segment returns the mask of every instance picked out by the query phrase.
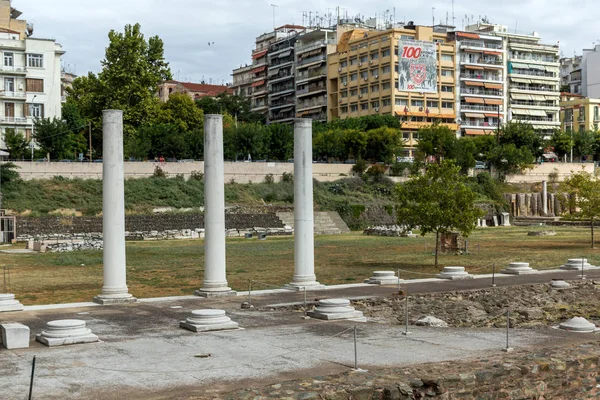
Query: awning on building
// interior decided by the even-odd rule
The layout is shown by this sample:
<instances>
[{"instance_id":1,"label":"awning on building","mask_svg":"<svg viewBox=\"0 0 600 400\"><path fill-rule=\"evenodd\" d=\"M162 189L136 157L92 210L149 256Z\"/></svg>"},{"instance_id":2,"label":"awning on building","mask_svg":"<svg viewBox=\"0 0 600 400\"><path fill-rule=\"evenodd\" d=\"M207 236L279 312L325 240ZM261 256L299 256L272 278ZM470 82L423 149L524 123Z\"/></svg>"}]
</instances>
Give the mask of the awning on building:
<instances>
[{"instance_id":1,"label":"awning on building","mask_svg":"<svg viewBox=\"0 0 600 400\"><path fill-rule=\"evenodd\" d=\"M261 86L265 84L265 80L262 80L252 83L251 87L256 87Z\"/></svg>"},{"instance_id":2,"label":"awning on building","mask_svg":"<svg viewBox=\"0 0 600 400\"><path fill-rule=\"evenodd\" d=\"M482 49L463 49L463 52L472 53L481 53L485 51Z\"/></svg>"},{"instance_id":3,"label":"awning on building","mask_svg":"<svg viewBox=\"0 0 600 400\"><path fill-rule=\"evenodd\" d=\"M535 79L531 79L531 82L534 83L546 85L551 84L554 82L545 81L547 80Z\"/></svg>"},{"instance_id":4,"label":"awning on building","mask_svg":"<svg viewBox=\"0 0 600 400\"><path fill-rule=\"evenodd\" d=\"M472 70L484 70L484 67L480 66L470 65L465 65L464 68Z\"/></svg>"},{"instance_id":5,"label":"awning on building","mask_svg":"<svg viewBox=\"0 0 600 400\"><path fill-rule=\"evenodd\" d=\"M493 70L502 69L503 67L503 65L499 64L495 65L488 65L483 69L488 70Z\"/></svg>"},{"instance_id":6,"label":"awning on building","mask_svg":"<svg viewBox=\"0 0 600 400\"><path fill-rule=\"evenodd\" d=\"M482 113L478 113L466 112L464 113L467 118L484 118L484 114Z\"/></svg>"},{"instance_id":7,"label":"awning on building","mask_svg":"<svg viewBox=\"0 0 600 400\"><path fill-rule=\"evenodd\" d=\"M457 37L465 38L470 39L480 39L480 35L475 33L463 32L457 32Z\"/></svg>"},{"instance_id":8,"label":"awning on building","mask_svg":"<svg viewBox=\"0 0 600 400\"><path fill-rule=\"evenodd\" d=\"M512 82L519 83L527 84L531 83L531 79L521 78L519 78L511 76L510 79Z\"/></svg>"},{"instance_id":9,"label":"awning on building","mask_svg":"<svg viewBox=\"0 0 600 400\"><path fill-rule=\"evenodd\" d=\"M529 115L537 116L542 117L547 117L547 113L544 111L542 110L532 109L530 110L529 111Z\"/></svg>"},{"instance_id":10,"label":"awning on building","mask_svg":"<svg viewBox=\"0 0 600 400\"><path fill-rule=\"evenodd\" d=\"M528 64L529 69L532 69L542 71L546 71L545 66L534 64Z\"/></svg>"},{"instance_id":11,"label":"awning on building","mask_svg":"<svg viewBox=\"0 0 600 400\"><path fill-rule=\"evenodd\" d=\"M523 94L511 93L510 98L511 96L511 99L519 100L523 100L527 101L528 100L532 100L531 95Z\"/></svg>"},{"instance_id":12,"label":"awning on building","mask_svg":"<svg viewBox=\"0 0 600 400\"><path fill-rule=\"evenodd\" d=\"M254 75L255 74L265 71L266 67L267 69L266 65L263 65L263 66L255 68L251 71Z\"/></svg>"},{"instance_id":13,"label":"awning on building","mask_svg":"<svg viewBox=\"0 0 600 400\"><path fill-rule=\"evenodd\" d=\"M487 99L484 99L486 105L501 105L503 104L503 100L499 99L491 99L485 98Z\"/></svg>"},{"instance_id":14,"label":"awning on building","mask_svg":"<svg viewBox=\"0 0 600 400\"><path fill-rule=\"evenodd\" d=\"M252 57L253 59L257 59L262 57L267 54L268 50L264 50L253 54Z\"/></svg>"},{"instance_id":15,"label":"awning on building","mask_svg":"<svg viewBox=\"0 0 600 400\"><path fill-rule=\"evenodd\" d=\"M471 97L467 97L466 96L465 101L469 103L484 104L484 99L482 98Z\"/></svg>"},{"instance_id":16,"label":"awning on building","mask_svg":"<svg viewBox=\"0 0 600 400\"><path fill-rule=\"evenodd\" d=\"M550 100L552 101L559 100L559 96L558 95L554 96L548 95L544 95L545 99L546 100Z\"/></svg>"},{"instance_id":17,"label":"awning on building","mask_svg":"<svg viewBox=\"0 0 600 400\"><path fill-rule=\"evenodd\" d=\"M483 82L473 81L465 81L465 84L469 86L478 86L483 87L484 85L484 83Z\"/></svg>"},{"instance_id":18,"label":"awning on building","mask_svg":"<svg viewBox=\"0 0 600 400\"><path fill-rule=\"evenodd\" d=\"M279 68L275 68L275 69L270 70L268 74L269 78L270 77L277 75L279 72Z\"/></svg>"},{"instance_id":19,"label":"awning on building","mask_svg":"<svg viewBox=\"0 0 600 400\"><path fill-rule=\"evenodd\" d=\"M503 86L501 85L503 84L495 83L485 83L484 86L485 88L490 89L494 89L501 90Z\"/></svg>"},{"instance_id":20,"label":"awning on building","mask_svg":"<svg viewBox=\"0 0 600 400\"><path fill-rule=\"evenodd\" d=\"M454 119L457 117L453 114L440 114L439 117L449 119Z\"/></svg>"},{"instance_id":21,"label":"awning on building","mask_svg":"<svg viewBox=\"0 0 600 400\"><path fill-rule=\"evenodd\" d=\"M559 72L559 68L558 67L548 66L544 66L545 70L548 72L552 72L557 73Z\"/></svg>"},{"instance_id":22,"label":"awning on building","mask_svg":"<svg viewBox=\"0 0 600 400\"><path fill-rule=\"evenodd\" d=\"M516 62L511 62L511 64L512 68L525 69L529 69L529 68L528 64Z\"/></svg>"},{"instance_id":23,"label":"awning on building","mask_svg":"<svg viewBox=\"0 0 600 400\"><path fill-rule=\"evenodd\" d=\"M502 52L494 51L484 51L484 54L491 55L502 55Z\"/></svg>"},{"instance_id":24,"label":"awning on building","mask_svg":"<svg viewBox=\"0 0 600 400\"><path fill-rule=\"evenodd\" d=\"M465 129L465 134L468 135L486 135L485 130L481 129Z\"/></svg>"},{"instance_id":25,"label":"awning on building","mask_svg":"<svg viewBox=\"0 0 600 400\"><path fill-rule=\"evenodd\" d=\"M525 109L513 108L511 109L514 116L515 115L530 115L530 110Z\"/></svg>"},{"instance_id":26,"label":"awning on building","mask_svg":"<svg viewBox=\"0 0 600 400\"><path fill-rule=\"evenodd\" d=\"M280 53L275 57L280 58L281 58L289 56L291 54L291 50L286 50L288 51L284 51Z\"/></svg>"},{"instance_id":27,"label":"awning on building","mask_svg":"<svg viewBox=\"0 0 600 400\"><path fill-rule=\"evenodd\" d=\"M527 52L531 52L533 51L531 48L523 46L519 46L511 43L509 46L510 50L515 50Z\"/></svg>"},{"instance_id":28,"label":"awning on building","mask_svg":"<svg viewBox=\"0 0 600 400\"><path fill-rule=\"evenodd\" d=\"M498 117L498 113L488 113L484 114L486 116L484 117L488 117L497 118Z\"/></svg>"},{"instance_id":29,"label":"awning on building","mask_svg":"<svg viewBox=\"0 0 600 400\"><path fill-rule=\"evenodd\" d=\"M545 101L546 99L547 98L543 95L537 95L533 94L528 96L532 99L530 100L541 101Z\"/></svg>"}]
</instances>

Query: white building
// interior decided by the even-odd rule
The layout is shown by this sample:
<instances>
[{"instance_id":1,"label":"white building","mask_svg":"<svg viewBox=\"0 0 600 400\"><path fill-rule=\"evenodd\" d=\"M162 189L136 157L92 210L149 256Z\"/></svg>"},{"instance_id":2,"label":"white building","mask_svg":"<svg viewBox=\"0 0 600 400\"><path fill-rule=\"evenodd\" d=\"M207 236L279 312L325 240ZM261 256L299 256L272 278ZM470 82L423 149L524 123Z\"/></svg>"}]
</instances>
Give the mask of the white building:
<instances>
[{"instance_id":1,"label":"white building","mask_svg":"<svg viewBox=\"0 0 600 400\"><path fill-rule=\"evenodd\" d=\"M31 37L34 27L23 20L16 19L22 14L10 6L10 0L0 0L0 50L2 54L0 61L0 129L1 133L0 148L5 149L4 136L6 130L11 128L24 134L26 138L30 139L35 118L61 118L61 57L64 53L61 46L55 40L35 38Z\"/></svg>"},{"instance_id":2,"label":"white building","mask_svg":"<svg viewBox=\"0 0 600 400\"><path fill-rule=\"evenodd\" d=\"M567 90L560 90L571 93L581 95L582 91L581 79L582 77L582 56L572 56L574 57L560 59L560 81L561 87L568 88Z\"/></svg>"}]
</instances>

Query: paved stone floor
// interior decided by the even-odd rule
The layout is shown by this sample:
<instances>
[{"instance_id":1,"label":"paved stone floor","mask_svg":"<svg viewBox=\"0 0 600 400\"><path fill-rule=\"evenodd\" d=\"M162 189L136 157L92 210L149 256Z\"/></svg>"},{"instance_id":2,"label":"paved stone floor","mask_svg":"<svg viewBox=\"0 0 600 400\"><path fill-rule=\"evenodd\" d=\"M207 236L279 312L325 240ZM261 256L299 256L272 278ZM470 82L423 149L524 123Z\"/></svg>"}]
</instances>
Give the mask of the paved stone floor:
<instances>
[{"instance_id":1,"label":"paved stone floor","mask_svg":"<svg viewBox=\"0 0 600 400\"><path fill-rule=\"evenodd\" d=\"M0 349L0 399L21 399L27 396L32 358L37 357L34 398L53 399L121 399L184 398L189 395L218 393L254 385L271 384L285 380L343 372L354 365L352 326L358 326L358 367L366 369L478 357L490 354L498 354L505 345L505 329L443 329L410 327L411 335L402 336L403 326L374 323L332 322L302 319L302 313L270 309L272 305L301 301L302 293L282 292L253 296L254 310L242 310L239 305L248 298L244 296L213 299L189 297L142 301L136 304L113 306L66 305L59 307L27 307L25 311L0 314L0 320L20 322L30 326L32 337L41 331L48 320L82 318L102 342L91 344L48 348L32 340L30 349L12 350ZM244 329L209 333L193 333L179 328L177 324L193 310L200 308L221 308ZM511 346L518 348L556 345L575 340L590 340L590 335L573 336L557 330L511 330ZM396 287L348 286L343 288L308 293L308 300L329 297L363 297L392 295ZM424 282L405 285L411 292L462 290L490 286L485 278L459 282ZM504 277L497 281L502 285L549 281L553 274L539 274L534 276ZM557 276L575 279L578 274L557 272ZM600 276L598 270L586 274ZM211 357L195 357L207 354Z\"/></svg>"}]
</instances>

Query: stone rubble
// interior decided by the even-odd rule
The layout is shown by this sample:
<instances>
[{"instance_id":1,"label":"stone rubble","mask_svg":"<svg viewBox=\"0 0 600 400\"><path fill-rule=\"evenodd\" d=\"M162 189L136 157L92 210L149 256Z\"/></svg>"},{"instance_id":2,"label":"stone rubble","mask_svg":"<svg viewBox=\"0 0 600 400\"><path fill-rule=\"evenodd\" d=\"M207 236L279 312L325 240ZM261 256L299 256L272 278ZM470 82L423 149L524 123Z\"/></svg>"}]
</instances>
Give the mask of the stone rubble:
<instances>
[{"instance_id":1,"label":"stone rubble","mask_svg":"<svg viewBox=\"0 0 600 400\"><path fill-rule=\"evenodd\" d=\"M362 233L366 235L376 236L399 237L417 237L418 235L412 233L412 231L406 229L406 227L397 225L380 225L376 226L371 226L367 228Z\"/></svg>"}]
</instances>

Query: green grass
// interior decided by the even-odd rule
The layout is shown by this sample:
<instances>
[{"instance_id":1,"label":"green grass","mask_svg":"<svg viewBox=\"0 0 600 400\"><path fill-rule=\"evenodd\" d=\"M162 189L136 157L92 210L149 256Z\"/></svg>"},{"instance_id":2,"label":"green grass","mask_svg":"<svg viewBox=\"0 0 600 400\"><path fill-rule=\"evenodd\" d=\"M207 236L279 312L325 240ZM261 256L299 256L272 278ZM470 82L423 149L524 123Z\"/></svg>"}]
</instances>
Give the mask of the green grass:
<instances>
[{"instance_id":1,"label":"green grass","mask_svg":"<svg viewBox=\"0 0 600 400\"><path fill-rule=\"evenodd\" d=\"M315 237L315 272L320 283L333 284L360 282L369 277L373 271L402 269L413 273L401 272L402 278L416 278L435 273L433 254L434 242L433 236L413 238L395 238L364 236L358 233L344 235L320 236ZM589 229L554 227L558 234L550 237L529 237L526 232L539 228L507 228L491 228L475 231L469 239L470 255L440 255L439 266L460 265L475 273L489 273L492 269L491 264L495 263L498 271L513 261L527 261L535 269L553 269L564 263L568 258L587 257L592 264L600 264L600 252L589 249ZM0 254L0 264L12 266L11 289L24 304L39 304L89 301L100 292L102 285L102 252L87 251L74 253L24 254ZM188 295L201 286L204 264L203 242L199 240L178 241L127 242L128 284L131 293L138 297L154 297L178 295ZM294 267L292 237L270 237L265 241L236 238L227 240L227 278L230 286L237 290L246 290L250 279L270 285L281 285L291 281ZM260 283L254 283L253 289L268 288Z\"/></svg>"}]
</instances>

